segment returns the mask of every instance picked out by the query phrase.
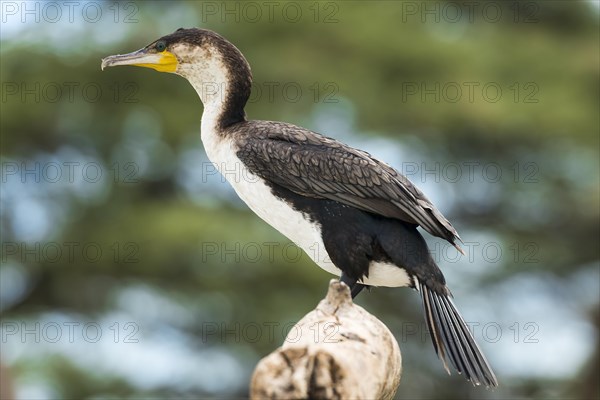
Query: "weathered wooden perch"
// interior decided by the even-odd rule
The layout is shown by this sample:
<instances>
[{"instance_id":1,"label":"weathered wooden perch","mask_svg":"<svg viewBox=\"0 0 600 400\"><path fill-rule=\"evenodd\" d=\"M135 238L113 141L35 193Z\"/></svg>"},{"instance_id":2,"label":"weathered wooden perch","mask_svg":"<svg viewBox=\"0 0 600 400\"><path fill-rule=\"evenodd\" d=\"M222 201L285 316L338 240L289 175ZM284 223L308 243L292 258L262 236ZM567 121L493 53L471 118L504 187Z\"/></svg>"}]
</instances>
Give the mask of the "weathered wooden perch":
<instances>
[{"instance_id":1,"label":"weathered wooden perch","mask_svg":"<svg viewBox=\"0 0 600 400\"><path fill-rule=\"evenodd\" d=\"M255 370L251 382L250 393L251 399L389 399L393 397L400 382L401 370L401 356L398 344L388 328L379 320L352 302L349 288L336 280L331 280L326 298L319 303L315 310L311 311L290 330L283 345L260 361Z\"/></svg>"}]
</instances>

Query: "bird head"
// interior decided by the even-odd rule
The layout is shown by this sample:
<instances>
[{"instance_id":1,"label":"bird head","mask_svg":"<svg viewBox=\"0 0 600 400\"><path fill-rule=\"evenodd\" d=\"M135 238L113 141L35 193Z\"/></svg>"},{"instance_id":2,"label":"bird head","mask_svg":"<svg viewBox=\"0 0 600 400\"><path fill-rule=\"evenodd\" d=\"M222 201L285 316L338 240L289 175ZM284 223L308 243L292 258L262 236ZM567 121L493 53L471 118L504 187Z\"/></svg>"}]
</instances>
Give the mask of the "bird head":
<instances>
[{"instance_id":1,"label":"bird head","mask_svg":"<svg viewBox=\"0 0 600 400\"><path fill-rule=\"evenodd\" d=\"M230 107L243 108L250 95L252 77L249 65L244 57L236 47L224 38L216 33L208 30L194 28L190 29L181 28L173 33L162 37L139 50L126 54L108 56L102 60L101 68L125 65L130 65L149 68L162 72L174 73L185 78L194 86L205 106L212 104L234 103Z\"/></svg>"}]
</instances>

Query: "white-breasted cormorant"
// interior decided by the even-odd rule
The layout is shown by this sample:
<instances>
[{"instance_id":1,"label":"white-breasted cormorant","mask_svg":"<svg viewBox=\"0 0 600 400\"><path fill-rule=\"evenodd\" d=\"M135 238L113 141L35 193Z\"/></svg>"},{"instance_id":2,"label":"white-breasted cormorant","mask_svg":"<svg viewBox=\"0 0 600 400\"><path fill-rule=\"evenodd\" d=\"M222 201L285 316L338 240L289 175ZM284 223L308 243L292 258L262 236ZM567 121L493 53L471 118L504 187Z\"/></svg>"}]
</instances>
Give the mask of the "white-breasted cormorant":
<instances>
[{"instance_id":1,"label":"white-breasted cormorant","mask_svg":"<svg viewBox=\"0 0 600 400\"><path fill-rule=\"evenodd\" d=\"M226 177L241 199L260 217L302 248L322 268L341 277L356 296L365 285L415 288L421 295L427 323L435 350L449 373L447 360L474 385L497 386L496 377L452 301L442 273L433 260L424 239L417 230L418 225L431 234L445 239L460 250L457 243L460 239L455 229L418 188L399 172L365 152L303 128L282 122L247 120L244 109L251 92L252 77L249 64L237 48L221 36L209 30L195 29L180 29L133 53L106 57L102 61L102 68L121 65L134 65L177 74L187 79L198 93L204 106L201 127L201 137L208 157ZM244 171L233 175L230 171Z\"/></svg>"}]
</instances>

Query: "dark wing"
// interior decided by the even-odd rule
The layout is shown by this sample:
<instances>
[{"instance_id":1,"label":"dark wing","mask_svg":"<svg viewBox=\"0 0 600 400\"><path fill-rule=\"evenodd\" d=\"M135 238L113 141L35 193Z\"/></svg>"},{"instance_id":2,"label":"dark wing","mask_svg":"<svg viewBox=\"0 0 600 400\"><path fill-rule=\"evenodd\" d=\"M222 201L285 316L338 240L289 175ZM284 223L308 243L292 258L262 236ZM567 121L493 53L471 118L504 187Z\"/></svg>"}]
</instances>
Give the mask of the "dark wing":
<instances>
[{"instance_id":1,"label":"dark wing","mask_svg":"<svg viewBox=\"0 0 600 400\"><path fill-rule=\"evenodd\" d=\"M373 158L369 154L313 132L289 124L257 121L252 121L245 123L251 125L236 131L238 147L237 155L250 171L259 176L303 196L334 200L369 212L419 225L433 235L446 239L460 250L456 242L460 239L455 229L418 188L413 185L407 178L388 165Z\"/></svg>"}]
</instances>

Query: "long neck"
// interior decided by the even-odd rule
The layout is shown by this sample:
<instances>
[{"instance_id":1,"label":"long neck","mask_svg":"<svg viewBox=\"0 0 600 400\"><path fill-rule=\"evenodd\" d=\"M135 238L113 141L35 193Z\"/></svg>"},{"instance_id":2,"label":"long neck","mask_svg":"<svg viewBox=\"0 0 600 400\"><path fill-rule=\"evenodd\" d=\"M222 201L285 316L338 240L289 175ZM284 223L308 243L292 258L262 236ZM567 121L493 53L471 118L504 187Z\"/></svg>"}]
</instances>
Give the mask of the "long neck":
<instances>
[{"instance_id":1,"label":"long neck","mask_svg":"<svg viewBox=\"0 0 600 400\"><path fill-rule=\"evenodd\" d=\"M202 117L202 127L206 127L212 130L220 131L231 125L246 120L244 108L248 98L245 88L237 86L240 85L235 82L219 80L214 81L204 82L195 88L201 99L204 106L204 111Z\"/></svg>"},{"instance_id":2,"label":"long neck","mask_svg":"<svg viewBox=\"0 0 600 400\"><path fill-rule=\"evenodd\" d=\"M204 110L202 118L202 131L219 133L229 126L246 120L244 108L250 95L251 85L251 74L247 63L240 53L238 57L233 58L214 53L213 56L194 66L193 70L188 72L187 77L197 92L204 106Z\"/></svg>"}]
</instances>

